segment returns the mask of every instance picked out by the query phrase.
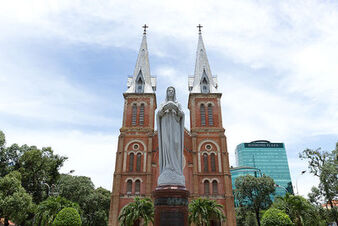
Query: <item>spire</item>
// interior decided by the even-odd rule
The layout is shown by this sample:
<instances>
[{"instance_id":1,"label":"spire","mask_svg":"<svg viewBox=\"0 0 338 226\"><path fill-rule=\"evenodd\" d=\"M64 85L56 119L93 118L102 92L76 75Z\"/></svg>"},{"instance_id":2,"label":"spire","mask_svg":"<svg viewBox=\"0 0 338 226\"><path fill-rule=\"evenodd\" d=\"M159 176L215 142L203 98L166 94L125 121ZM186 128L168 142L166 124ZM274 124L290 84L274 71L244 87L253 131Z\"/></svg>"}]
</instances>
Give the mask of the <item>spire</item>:
<instances>
[{"instance_id":1,"label":"spire","mask_svg":"<svg viewBox=\"0 0 338 226\"><path fill-rule=\"evenodd\" d=\"M195 93L216 93L217 91L217 82L216 77L212 76L207 56L205 48L202 37L202 33L201 30L202 26L200 24L197 26L199 30L199 36L196 54L195 70L193 78L189 78L189 88L190 92Z\"/></svg>"},{"instance_id":2,"label":"spire","mask_svg":"<svg viewBox=\"0 0 338 226\"><path fill-rule=\"evenodd\" d=\"M147 44L146 29L149 27L145 24L143 27L144 29L143 36L138 56L136 64L132 78L128 78L128 88L127 93L152 93L155 91L156 87L156 78L150 76L150 68L148 54Z\"/></svg>"}]
</instances>

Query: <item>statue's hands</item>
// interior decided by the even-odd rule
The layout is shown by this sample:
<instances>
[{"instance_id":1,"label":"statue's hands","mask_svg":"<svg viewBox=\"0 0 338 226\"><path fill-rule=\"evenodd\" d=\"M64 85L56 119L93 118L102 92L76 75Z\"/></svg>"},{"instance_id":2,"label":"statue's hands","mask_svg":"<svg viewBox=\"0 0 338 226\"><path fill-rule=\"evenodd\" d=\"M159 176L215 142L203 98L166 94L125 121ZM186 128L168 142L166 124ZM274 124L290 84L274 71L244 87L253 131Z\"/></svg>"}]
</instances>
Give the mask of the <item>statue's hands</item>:
<instances>
[{"instance_id":1,"label":"statue's hands","mask_svg":"<svg viewBox=\"0 0 338 226\"><path fill-rule=\"evenodd\" d=\"M164 105L163 109L165 110L170 109L174 109L172 110L178 111L178 107L177 106L174 102L170 101Z\"/></svg>"},{"instance_id":2,"label":"statue's hands","mask_svg":"<svg viewBox=\"0 0 338 226\"><path fill-rule=\"evenodd\" d=\"M176 117L180 118L183 117L184 114L174 102L170 101L169 101L162 107L161 111L158 112L160 113L158 113L161 118L164 114L169 113L173 113Z\"/></svg>"}]
</instances>

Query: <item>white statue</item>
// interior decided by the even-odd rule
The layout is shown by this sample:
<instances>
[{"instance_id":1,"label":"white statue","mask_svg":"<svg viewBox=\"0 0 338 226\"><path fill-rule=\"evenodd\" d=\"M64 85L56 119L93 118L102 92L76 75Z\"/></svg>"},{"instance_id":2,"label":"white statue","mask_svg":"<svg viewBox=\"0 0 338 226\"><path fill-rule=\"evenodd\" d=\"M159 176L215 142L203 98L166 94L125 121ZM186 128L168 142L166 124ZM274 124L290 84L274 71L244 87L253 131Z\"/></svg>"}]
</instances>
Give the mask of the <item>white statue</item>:
<instances>
[{"instance_id":1,"label":"white statue","mask_svg":"<svg viewBox=\"0 0 338 226\"><path fill-rule=\"evenodd\" d=\"M183 159L184 137L184 113L181 109L180 104L176 101L175 87L168 87L166 93L166 101L162 103L158 111L157 116L158 140L159 151L159 155L160 175L158 179L158 186L169 185L176 185L185 186L185 179L183 173Z\"/></svg>"}]
</instances>

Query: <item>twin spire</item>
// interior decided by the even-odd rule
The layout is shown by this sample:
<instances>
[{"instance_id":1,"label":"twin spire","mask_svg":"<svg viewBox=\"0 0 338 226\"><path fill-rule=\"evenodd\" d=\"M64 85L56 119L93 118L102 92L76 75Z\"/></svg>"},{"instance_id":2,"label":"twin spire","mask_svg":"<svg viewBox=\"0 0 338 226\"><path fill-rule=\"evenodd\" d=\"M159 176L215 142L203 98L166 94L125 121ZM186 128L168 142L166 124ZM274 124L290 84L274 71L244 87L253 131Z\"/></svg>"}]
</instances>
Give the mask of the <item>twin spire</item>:
<instances>
[{"instance_id":1,"label":"twin spire","mask_svg":"<svg viewBox=\"0 0 338 226\"><path fill-rule=\"evenodd\" d=\"M133 77L129 78L128 79L128 84L127 82L128 88L126 92L127 93L154 93L156 90L156 77L152 77L150 73L150 69L148 53L147 44L146 34L146 30L148 27L147 25L143 25L144 31L142 40L137 60L133 75Z\"/></svg>"},{"instance_id":2,"label":"twin spire","mask_svg":"<svg viewBox=\"0 0 338 226\"><path fill-rule=\"evenodd\" d=\"M198 25L199 32L199 36L197 48L196 55L195 71L193 77L188 77L188 85L190 93L217 93L217 78L212 76L207 56L202 37L201 30L202 26ZM148 53L146 35L146 30L149 26L143 25L144 31L142 41L137 60L134 72L133 77L128 78L128 88L126 93L154 93L156 90L156 77L152 77L150 73L150 69Z\"/></svg>"}]
</instances>

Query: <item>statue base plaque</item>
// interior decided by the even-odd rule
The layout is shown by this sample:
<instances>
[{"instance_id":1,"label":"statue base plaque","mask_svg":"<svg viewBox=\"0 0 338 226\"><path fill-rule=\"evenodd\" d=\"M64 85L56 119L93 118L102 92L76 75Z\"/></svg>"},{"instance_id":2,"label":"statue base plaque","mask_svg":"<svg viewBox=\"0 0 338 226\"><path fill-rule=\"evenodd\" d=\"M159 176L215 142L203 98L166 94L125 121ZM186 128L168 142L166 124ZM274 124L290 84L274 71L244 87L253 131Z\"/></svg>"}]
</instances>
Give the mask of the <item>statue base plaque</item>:
<instances>
[{"instance_id":1,"label":"statue base plaque","mask_svg":"<svg viewBox=\"0 0 338 226\"><path fill-rule=\"evenodd\" d=\"M155 202L155 217L154 221L156 226L188 226L188 205L189 191L184 188L186 187L180 186L172 186L158 186L154 192L153 190L153 195Z\"/></svg>"}]
</instances>

